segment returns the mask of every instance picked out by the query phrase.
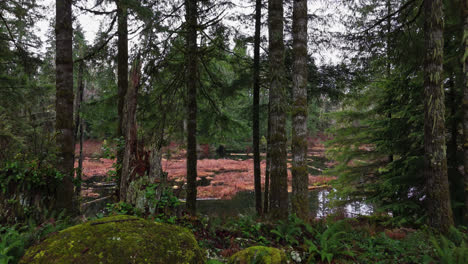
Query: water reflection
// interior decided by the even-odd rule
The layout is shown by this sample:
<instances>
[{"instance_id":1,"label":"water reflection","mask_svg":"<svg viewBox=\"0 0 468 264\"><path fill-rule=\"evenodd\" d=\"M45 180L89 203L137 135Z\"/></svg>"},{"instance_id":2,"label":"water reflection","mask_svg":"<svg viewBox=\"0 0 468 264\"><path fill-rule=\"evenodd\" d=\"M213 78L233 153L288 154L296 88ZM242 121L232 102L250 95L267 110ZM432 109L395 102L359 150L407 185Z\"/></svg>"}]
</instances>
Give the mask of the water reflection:
<instances>
[{"instance_id":1,"label":"water reflection","mask_svg":"<svg viewBox=\"0 0 468 264\"><path fill-rule=\"evenodd\" d=\"M310 205L310 209L311 215L317 218L323 218L331 214L340 214L344 217L355 217L361 215L368 215L372 214L373 210L372 206L361 202L354 202L347 204L343 206L337 207L332 206L329 197L330 193L330 189L317 189L310 191L309 197Z\"/></svg>"},{"instance_id":2,"label":"water reflection","mask_svg":"<svg viewBox=\"0 0 468 264\"><path fill-rule=\"evenodd\" d=\"M317 189L309 191L309 207L311 216L317 218L323 218L331 214L336 214L334 213L342 214L343 217L355 217L359 215L370 215L373 211L372 206L359 202L355 202L339 207L333 207L328 196L330 193L330 189ZM198 211L202 214L223 217L235 216L239 214L246 214L255 213L255 200L254 193L250 191L240 192L231 200L198 200L197 203Z\"/></svg>"}]
</instances>

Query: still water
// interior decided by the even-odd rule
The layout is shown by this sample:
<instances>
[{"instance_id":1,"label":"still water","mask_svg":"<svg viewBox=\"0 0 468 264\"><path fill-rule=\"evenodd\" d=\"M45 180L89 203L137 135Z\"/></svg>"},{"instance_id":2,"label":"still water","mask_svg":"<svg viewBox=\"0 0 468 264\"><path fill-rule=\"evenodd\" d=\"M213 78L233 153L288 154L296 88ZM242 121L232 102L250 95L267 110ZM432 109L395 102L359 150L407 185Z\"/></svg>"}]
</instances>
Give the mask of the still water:
<instances>
[{"instance_id":1,"label":"still water","mask_svg":"<svg viewBox=\"0 0 468 264\"><path fill-rule=\"evenodd\" d=\"M215 200L211 199L199 200L197 202L197 208L200 213L215 216L224 217L235 216L239 214L249 214L255 212L255 200L254 193L250 191L238 193L232 200ZM329 189L317 189L309 191L309 205L311 217L319 218L323 218L333 213L340 213L347 217L354 217L360 215L370 215L373 211L372 206L359 202L355 202L339 207L333 207L328 196L330 193Z\"/></svg>"}]
</instances>

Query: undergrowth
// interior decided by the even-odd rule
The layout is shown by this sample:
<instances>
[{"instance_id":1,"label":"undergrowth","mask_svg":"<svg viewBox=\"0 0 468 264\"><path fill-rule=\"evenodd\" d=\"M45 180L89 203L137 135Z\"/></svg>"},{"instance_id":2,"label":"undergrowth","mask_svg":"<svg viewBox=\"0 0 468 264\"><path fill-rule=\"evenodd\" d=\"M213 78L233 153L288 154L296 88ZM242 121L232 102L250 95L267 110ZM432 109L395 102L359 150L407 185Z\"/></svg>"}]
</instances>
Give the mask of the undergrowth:
<instances>
[{"instance_id":1,"label":"undergrowth","mask_svg":"<svg viewBox=\"0 0 468 264\"><path fill-rule=\"evenodd\" d=\"M11 226L6 226L0 227L0 264L13 264L18 263L27 248L41 241L50 235L73 225L73 221L68 218L64 217L64 214L47 213L48 220L39 224L31 219L25 223Z\"/></svg>"},{"instance_id":2,"label":"undergrowth","mask_svg":"<svg viewBox=\"0 0 468 264\"><path fill-rule=\"evenodd\" d=\"M226 263L230 256L243 249L253 246L266 246L278 248L284 251L290 263L406 263L424 263L461 264L468 263L468 237L466 227L452 228L449 233L444 236L434 233L428 228L424 227L417 229L405 228L392 225L380 216L363 217L352 219L337 220L332 217L325 219L304 221L293 215L286 220L274 221L263 219L250 215L241 215L231 218L225 218L202 216L194 217L187 214L166 214L175 211L163 210L158 215L139 215L155 221L173 224L185 227L193 231L200 246L206 250L209 259L208 263ZM60 216L38 226L32 223L21 226L4 227L0 229L0 264L16 263L23 254L26 247L41 240L49 234L69 226L69 221ZM112 214L138 214L129 204L110 204L108 208ZM174 206L170 201L166 206Z\"/></svg>"}]
</instances>

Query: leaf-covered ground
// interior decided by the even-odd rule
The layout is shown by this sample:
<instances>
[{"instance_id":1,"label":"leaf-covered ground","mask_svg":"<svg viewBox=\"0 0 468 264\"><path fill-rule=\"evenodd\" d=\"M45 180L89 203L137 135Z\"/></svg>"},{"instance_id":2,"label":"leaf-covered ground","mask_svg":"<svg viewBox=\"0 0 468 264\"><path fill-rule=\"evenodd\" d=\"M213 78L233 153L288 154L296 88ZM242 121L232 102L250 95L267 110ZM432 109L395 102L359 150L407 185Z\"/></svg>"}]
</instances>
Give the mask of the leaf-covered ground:
<instances>
[{"instance_id":1,"label":"leaf-covered ground","mask_svg":"<svg viewBox=\"0 0 468 264\"><path fill-rule=\"evenodd\" d=\"M220 159L210 158L200 159L198 162L198 181L207 180L208 185L198 187L198 198L232 199L238 192L254 190L253 165L253 158L251 153L236 153ZM83 171L83 180L89 180L94 177L107 178L115 160L113 159L102 158L102 142L93 140L89 140L84 142L83 150L84 154ZM314 138L309 140L309 188L314 188L318 186L323 186L335 177L322 176L322 171L328 166L334 165L325 159L325 149L323 144L324 136ZM164 156L162 162L163 170L167 172L169 180L180 181L185 181L186 175L186 166L185 151L176 144L172 144L163 150ZM99 194L91 190L83 189L82 195L86 197L98 198ZM261 163L262 175L262 183L264 180L266 163L263 159ZM288 180L291 185L291 173L288 169ZM288 157L288 168L292 160ZM210 152L207 156L214 156ZM79 148L77 144L77 156Z\"/></svg>"}]
</instances>

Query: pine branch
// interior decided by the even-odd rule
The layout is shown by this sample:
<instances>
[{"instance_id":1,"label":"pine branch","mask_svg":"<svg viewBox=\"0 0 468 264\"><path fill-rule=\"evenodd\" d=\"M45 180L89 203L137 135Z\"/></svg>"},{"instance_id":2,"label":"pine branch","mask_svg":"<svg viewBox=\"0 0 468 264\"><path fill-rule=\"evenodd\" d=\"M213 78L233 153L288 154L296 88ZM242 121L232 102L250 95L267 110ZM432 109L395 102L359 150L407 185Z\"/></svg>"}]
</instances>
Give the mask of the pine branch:
<instances>
[{"instance_id":1,"label":"pine branch","mask_svg":"<svg viewBox=\"0 0 468 264\"><path fill-rule=\"evenodd\" d=\"M400 13L404 10L412 5L417 0L410 0L403 5L397 10L391 13L380 19L371 26L364 30L359 33L360 34L368 34L370 30L371 30L394 16ZM424 3L425 0L423 0Z\"/></svg>"}]
</instances>

